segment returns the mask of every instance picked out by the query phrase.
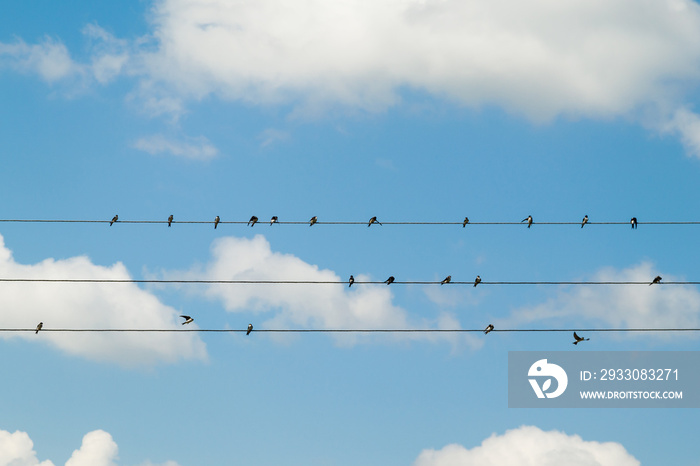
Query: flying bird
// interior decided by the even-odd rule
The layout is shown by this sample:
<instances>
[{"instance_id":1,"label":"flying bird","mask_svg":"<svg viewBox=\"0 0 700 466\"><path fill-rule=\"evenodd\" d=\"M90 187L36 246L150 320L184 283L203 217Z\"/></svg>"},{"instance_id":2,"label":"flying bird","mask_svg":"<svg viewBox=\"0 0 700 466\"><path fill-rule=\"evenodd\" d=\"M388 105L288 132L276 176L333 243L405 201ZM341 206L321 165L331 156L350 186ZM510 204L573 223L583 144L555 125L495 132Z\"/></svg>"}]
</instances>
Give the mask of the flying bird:
<instances>
[{"instance_id":1,"label":"flying bird","mask_svg":"<svg viewBox=\"0 0 700 466\"><path fill-rule=\"evenodd\" d=\"M465 217L464 221L463 222L463 229L469 222L469 221L468 217Z\"/></svg>"},{"instance_id":2,"label":"flying bird","mask_svg":"<svg viewBox=\"0 0 700 466\"><path fill-rule=\"evenodd\" d=\"M636 217L632 217L630 221L632 230L633 229L637 229L637 219Z\"/></svg>"},{"instance_id":3,"label":"flying bird","mask_svg":"<svg viewBox=\"0 0 700 466\"><path fill-rule=\"evenodd\" d=\"M220 217L217 215L214 220L214 228L216 229L220 221Z\"/></svg>"},{"instance_id":4,"label":"flying bird","mask_svg":"<svg viewBox=\"0 0 700 466\"><path fill-rule=\"evenodd\" d=\"M385 284L389 285L395 281L395 277L394 276L390 276L384 283L387 283Z\"/></svg>"},{"instance_id":5,"label":"flying bird","mask_svg":"<svg viewBox=\"0 0 700 466\"><path fill-rule=\"evenodd\" d=\"M589 219L587 215L586 214L582 220L581 227L582 229L586 223L587 223Z\"/></svg>"},{"instance_id":6,"label":"flying bird","mask_svg":"<svg viewBox=\"0 0 700 466\"><path fill-rule=\"evenodd\" d=\"M474 282L474 287L476 287L481 281L481 279L479 275L478 274Z\"/></svg>"},{"instance_id":7,"label":"flying bird","mask_svg":"<svg viewBox=\"0 0 700 466\"><path fill-rule=\"evenodd\" d=\"M253 325L251 324L249 324L247 328L247 332L246 335L248 335L252 332L253 328Z\"/></svg>"},{"instance_id":8,"label":"flying bird","mask_svg":"<svg viewBox=\"0 0 700 466\"><path fill-rule=\"evenodd\" d=\"M653 284L659 284L661 282L662 278L661 276L656 276L653 280L649 285L651 286Z\"/></svg>"},{"instance_id":9,"label":"flying bird","mask_svg":"<svg viewBox=\"0 0 700 466\"><path fill-rule=\"evenodd\" d=\"M442 280L441 285L443 285L451 282L451 275L449 275L444 279Z\"/></svg>"},{"instance_id":10,"label":"flying bird","mask_svg":"<svg viewBox=\"0 0 700 466\"><path fill-rule=\"evenodd\" d=\"M179 316L185 319L184 323L183 321L182 324L183 325L188 324L194 321L195 320L191 317L187 315L181 315Z\"/></svg>"},{"instance_id":11,"label":"flying bird","mask_svg":"<svg viewBox=\"0 0 700 466\"><path fill-rule=\"evenodd\" d=\"M316 222L317 224L317 216L315 216L310 219L310 226L313 226Z\"/></svg>"},{"instance_id":12,"label":"flying bird","mask_svg":"<svg viewBox=\"0 0 700 466\"><path fill-rule=\"evenodd\" d=\"M172 215L171 214L168 218L168 227L171 227L172 221L173 223L174 216Z\"/></svg>"},{"instance_id":13,"label":"flying bird","mask_svg":"<svg viewBox=\"0 0 700 466\"><path fill-rule=\"evenodd\" d=\"M355 280L353 275L351 275L349 279L349 287L350 287L354 284Z\"/></svg>"},{"instance_id":14,"label":"flying bird","mask_svg":"<svg viewBox=\"0 0 700 466\"><path fill-rule=\"evenodd\" d=\"M494 326L491 324L489 324L484 331L485 334L487 334L493 330L494 330Z\"/></svg>"},{"instance_id":15,"label":"flying bird","mask_svg":"<svg viewBox=\"0 0 700 466\"><path fill-rule=\"evenodd\" d=\"M277 216L273 216L270 221L270 225L271 225L278 222L278 218Z\"/></svg>"},{"instance_id":16,"label":"flying bird","mask_svg":"<svg viewBox=\"0 0 700 466\"><path fill-rule=\"evenodd\" d=\"M573 336L575 340L573 343L575 345L582 341L587 341L591 339L589 338L585 338L578 336L576 332L573 332Z\"/></svg>"},{"instance_id":17,"label":"flying bird","mask_svg":"<svg viewBox=\"0 0 700 466\"><path fill-rule=\"evenodd\" d=\"M118 215L115 215L110 222L110 226L112 226L112 224L118 221Z\"/></svg>"},{"instance_id":18,"label":"flying bird","mask_svg":"<svg viewBox=\"0 0 700 466\"><path fill-rule=\"evenodd\" d=\"M368 227L372 225L370 224L377 223L380 225L382 225L382 223L378 221L376 215L369 220Z\"/></svg>"},{"instance_id":19,"label":"flying bird","mask_svg":"<svg viewBox=\"0 0 700 466\"><path fill-rule=\"evenodd\" d=\"M533 223L533 218L530 214L529 216L521 221L521 223L527 221L528 223L528 228L530 228Z\"/></svg>"},{"instance_id":20,"label":"flying bird","mask_svg":"<svg viewBox=\"0 0 700 466\"><path fill-rule=\"evenodd\" d=\"M36 329L35 334L39 334L38 333L43 327L43 322L41 322L37 325Z\"/></svg>"},{"instance_id":21,"label":"flying bird","mask_svg":"<svg viewBox=\"0 0 700 466\"><path fill-rule=\"evenodd\" d=\"M249 221L248 224L248 226L249 224L252 228L257 221L258 221L258 217L254 216L252 216Z\"/></svg>"}]
</instances>

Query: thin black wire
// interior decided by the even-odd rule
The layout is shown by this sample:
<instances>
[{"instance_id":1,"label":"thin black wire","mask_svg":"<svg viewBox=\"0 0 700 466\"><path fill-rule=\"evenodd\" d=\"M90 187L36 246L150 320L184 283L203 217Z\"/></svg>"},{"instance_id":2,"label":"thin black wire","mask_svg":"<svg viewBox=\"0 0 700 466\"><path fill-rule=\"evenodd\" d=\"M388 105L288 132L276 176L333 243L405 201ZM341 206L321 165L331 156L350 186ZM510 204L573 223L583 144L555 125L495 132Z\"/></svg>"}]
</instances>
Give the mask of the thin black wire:
<instances>
[{"instance_id":1,"label":"thin black wire","mask_svg":"<svg viewBox=\"0 0 700 466\"><path fill-rule=\"evenodd\" d=\"M0 278L0 282L27 282L56 283L129 283L152 284L276 284L288 284L297 285L302 284L325 285L348 285L347 281L284 280L228 280L184 279L178 280L156 279L67 279L59 278L55 279L43 278ZM651 281L481 281L477 286L500 285L629 285L650 285ZM443 285L441 281L394 281L391 285ZM700 281L664 281L653 285L700 285ZM373 285L386 284L385 281L356 281L352 285ZM474 281L452 281L444 285L467 285L474 286Z\"/></svg>"},{"instance_id":2,"label":"thin black wire","mask_svg":"<svg viewBox=\"0 0 700 466\"><path fill-rule=\"evenodd\" d=\"M484 332L484 329L256 329L252 332L283 333L461 333ZM604 332L700 332L700 328L593 328L589 329L577 328L569 328L565 329L494 329L489 332L515 332L519 333L532 332L579 332L583 333ZM172 329L105 329L48 328L44 327L38 332L158 332L202 332L225 333L247 332L247 329L200 329L194 328ZM0 332L36 332L36 328L0 328Z\"/></svg>"}]
</instances>

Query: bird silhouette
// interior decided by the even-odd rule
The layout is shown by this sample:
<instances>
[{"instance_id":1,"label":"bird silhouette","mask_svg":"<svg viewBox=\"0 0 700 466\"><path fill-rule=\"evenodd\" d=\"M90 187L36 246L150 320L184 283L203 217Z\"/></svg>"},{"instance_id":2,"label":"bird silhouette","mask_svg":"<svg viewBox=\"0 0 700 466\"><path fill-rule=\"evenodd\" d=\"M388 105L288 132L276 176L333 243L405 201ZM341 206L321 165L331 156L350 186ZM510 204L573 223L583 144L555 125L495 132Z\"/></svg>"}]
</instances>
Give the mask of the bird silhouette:
<instances>
[{"instance_id":1,"label":"bird silhouette","mask_svg":"<svg viewBox=\"0 0 700 466\"><path fill-rule=\"evenodd\" d=\"M394 276L390 276L384 283L387 283L385 284L389 285L395 281L395 277Z\"/></svg>"},{"instance_id":2,"label":"bird silhouette","mask_svg":"<svg viewBox=\"0 0 700 466\"><path fill-rule=\"evenodd\" d=\"M444 279L442 280L441 285L443 285L451 282L451 275L449 275Z\"/></svg>"},{"instance_id":3,"label":"bird silhouette","mask_svg":"<svg viewBox=\"0 0 700 466\"><path fill-rule=\"evenodd\" d=\"M527 221L528 223L528 228L530 228L533 223L533 218L530 214L529 216L521 221L521 223Z\"/></svg>"},{"instance_id":4,"label":"bird silhouette","mask_svg":"<svg viewBox=\"0 0 700 466\"><path fill-rule=\"evenodd\" d=\"M38 333L43 327L43 322L41 322L37 325L36 329L35 334L39 334Z\"/></svg>"},{"instance_id":5,"label":"bird silhouette","mask_svg":"<svg viewBox=\"0 0 700 466\"><path fill-rule=\"evenodd\" d=\"M220 217L217 215L214 220L214 228L216 229L220 221Z\"/></svg>"},{"instance_id":6,"label":"bird silhouette","mask_svg":"<svg viewBox=\"0 0 700 466\"><path fill-rule=\"evenodd\" d=\"M278 218L277 216L273 216L270 221L270 225L271 225L278 222Z\"/></svg>"},{"instance_id":7,"label":"bird silhouette","mask_svg":"<svg viewBox=\"0 0 700 466\"><path fill-rule=\"evenodd\" d=\"M632 230L633 229L637 229L637 219L636 217L632 217L630 221Z\"/></svg>"},{"instance_id":8,"label":"bird silhouette","mask_svg":"<svg viewBox=\"0 0 700 466\"><path fill-rule=\"evenodd\" d=\"M253 328L253 325L251 324L249 324L247 328L246 336L247 335L248 335L252 332Z\"/></svg>"},{"instance_id":9,"label":"bird silhouette","mask_svg":"<svg viewBox=\"0 0 700 466\"><path fill-rule=\"evenodd\" d=\"M186 320L183 322L182 321L182 325L188 324L192 322L193 322L194 319L191 317L187 315L179 315Z\"/></svg>"},{"instance_id":10,"label":"bird silhouette","mask_svg":"<svg viewBox=\"0 0 700 466\"><path fill-rule=\"evenodd\" d=\"M587 215L586 214L582 220L581 227L582 229L586 223L587 223L589 219Z\"/></svg>"},{"instance_id":11,"label":"bird silhouette","mask_svg":"<svg viewBox=\"0 0 700 466\"><path fill-rule=\"evenodd\" d=\"M491 324L489 324L484 331L485 334L487 334L493 330L494 330L494 326Z\"/></svg>"},{"instance_id":12,"label":"bird silhouette","mask_svg":"<svg viewBox=\"0 0 700 466\"><path fill-rule=\"evenodd\" d=\"M661 276L656 276L653 280L649 285L651 286L653 284L659 284L661 282L662 278Z\"/></svg>"},{"instance_id":13,"label":"bird silhouette","mask_svg":"<svg viewBox=\"0 0 700 466\"><path fill-rule=\"evenodd\" d=\"M256 222L257 224L258 218L259 217L253 216L249 219L248 226L249 224L252 228Z\"/></svg>"},{"instance_id":14,"label":"bird silhouette","mask_svg":"<svg viewBox=\"0 0 700 466\"><path fill-rule=\"evenodd\" d=\"M463 223L463 229L469 222L469 221L468 217L465 217Z\"/></svg>"},{"instance_id":15,"label":"bird silhouette","mask_svg":"<svg viewBox=\"0 0 700 466\"><path fill-rule=\"evenodd\" d=\"M573 343L575 345L582 341L588 341L591 339L589 338L585 338L578 336L576 332L573 332L573 336L575 340Z\"/></svg>"},{"instance_id":16,"label":"bird silhouette","mask_svg":"<svg viewBox=\"0 0 700 466\"><path fill-rule=\"evenodd\" d=\"M378 221L376 215L369 220L368 227L372 225L374 223L379 223L377 224L382 225L382 223Z\"/></svg>"},{"instance_id":17,"label":"bird silhouette","mask_svg":"<svg viewBox=\"0 0 700 466\"><path fill-rule=\"evenodd\" d=\"M110 226L114 225L112 224L118 221L118 215L115 215L110 222Z\"/></svg>"},{"instance_id":18,"label":"bird silhouette","mask_svg":"<svg viewBox=\"0 0 700 466\"><path fill-rule=\"evenodd\" d=\"M316 222L317 224L317 216L313 216L310 220L310 226L313 226Z\"/></svg>"},{"instance_id":19,"label":"bird silhouette","mask_svg":"<svg viewBox=\"0 0 700 466\"><path fill-rule=\"evenodd\" d=\"M174 216L171 214L168 218L168 227L171 227L172 221L173 223Z\"/></svg>"},{"instance_id":20,"label":"bird silhouette","mask_svg":"<svg viewBox=\"0 0 700 466\"><path fill-rule=\"evenodd\" d=\"M349 287L350 287L354 284L355 280L353 275L351 275L349 279Z\"/></svg>"},{"instance_id":21,"label":"bird silhouette","mask_svg":"<svg viewBox=\"0 0 700 466\"><path fill-rule=\"evenodd\" d=\"M474 287L476 287L481 281L481 279L479 275L478 274L474 282Z\"/></svg>"}]
</instances>

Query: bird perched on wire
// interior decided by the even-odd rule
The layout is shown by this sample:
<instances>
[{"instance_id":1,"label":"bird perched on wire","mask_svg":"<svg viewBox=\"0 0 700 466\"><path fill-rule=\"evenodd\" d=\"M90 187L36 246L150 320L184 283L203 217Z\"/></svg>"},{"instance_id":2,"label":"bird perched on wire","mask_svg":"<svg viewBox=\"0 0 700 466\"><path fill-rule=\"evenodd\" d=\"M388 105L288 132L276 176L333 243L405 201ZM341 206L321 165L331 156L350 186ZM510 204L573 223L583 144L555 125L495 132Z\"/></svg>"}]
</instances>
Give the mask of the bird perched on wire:
<instances>
[{"instance_id":1,"label":"bird perched on wire","mask_svg":"<svg viewBox=\"0 0 700 466\"><path fill-rule=\"evenodd\" d=\"M249 219L248 226L249 224L252 228L256 222L257 224L258 218L259 217L253 216Z\"/></svg>"},{"instance_id":2,"label":"bird perched on wire","mask_svg":"<svg viewBox=\"0 0 700 466\"><path fill-rule=\"evenodd\" d=\"M444 279L442 280L441 285L443 285L451 282L451 275L449 275Z\"/></svg>"},{"instance_id":3,"label":"bird perched on wire","mask_svg":"<svg viewBox=\"0 0 700 466\"><path fill-rule=\"evenodd\" d=\"M277 216L273 216L270 221L270 225L271 225L278 222L278 218Z\"/></svg>"},{"instance_id":4,"label":"bird perched on wire","mask_svg":"<svg viewBox=\"0 0 700 466\"><path fill-rule=\"evenodd\" d=\"M214 220L214 228L216 229L220 221L220 217L217 215Z\"/></svg>"},{"instance_id":5,"label":"bird perched on wire","mask_svg":"<svg viewBox=\"0 0 700 466\"><path fill-rule=\"evenodd\" d=\"M573 343L575 345L582 341L587 341L591 339L589 338L585 338L578 336L576 332L573 332L573 336L575 340Z\"/></svg>"},{"instance_id":6,"label":"bird perched on wire","mask_svg":"<svg viewBox=\"0 0 700 466\"><path fill-rule=\"evenodd\" d=\"M479 275L478 274L474 282L474 287L476 287L481 281L481 279Z\"/></svg>"},{"instance_id":7,"label":"bird perched on wire","mask_svg":"<svg viewBox=\"0 0 700 466\"><path fill-rule=\"evenodd\" d=\"M349 279L349 287L350 287L354 284L355 280L353 275L351 275Z\"/></svg>"},{"instance_id":8,"label":"bird perched on wire","mask_svg":"<svg viewBox=\"0 0 700 466\"><path fill-rule=\"evenodd\" d=\"M387 283L385 284L389 285L395 281L395 277L394 276L390 276L384 283Z\"/></svg>"},{"instance_id":9,"label":"bird perched on wire","mask_svg":"<svg viewBox=\"0 0 700 466\"><path fill-rule=\"evenodd\" d=\"M194 319L191 317L187 315L181 315L179 316L185 319L182 323L182 325L188 324L192 322L193 322Z\"/></svg>"},{"instance_id":10,"label":"bird perched on wire","mask_svg":"<svg viewBox=\"0 0 700 466\"><path fill-rule=\"evenodd\" d=\"M43 322L41 322L37 325L36 329L35 334L39 334L38 333L43 327Z\"/></svg>"},{"instance_id":11,"label":"bird perched on wire","mask_svg":"<svg viewBox=\"0 0 700 466\"><path fill-rule=\"evenodd\" d=\"M313 216L310 220L310 226L313 226L318 221L317 216Z\"/></svg>"},{"instance_id":12,"label":"bird perched on wire","mask_svg":"<svg viewBox=\"0 0 700 466\"><path fill-rule=\"evenodd\" d=\"M251 324L249 324L247 328L246 336L247 335L248 335L252 332L253 328L253 325Z\"/></svg>"},{"instance_id":13,"label":"bird perched on wire","mask_svg":"<svg viewBox=\"0 0 700 466\"><path fill-rule=\"evenodd\" d=\"M637 229L637 219L636 217L632 217L630 221L631 227L633 229Z\"/></svg>"},{"instance_id":14,"label":"bird perched on wire","mask_svg":"<svg viewBox=\"0 0 700 466\"><path fill-rule=\"evenodd\" d=\"M469 221L468 217L465 217L463 223L463 229L469 222Z\"/></svg>"},{"instance_id":15,"label":"bird perched on wire","mask_svg":"<svg viewBox=\"0 0 700 466\"><path fill-rule=\"evenodd\" d=\"M649 285L658 284L661 282L662 278L661 276L656 276L653 280Z\"/></svg>"},{"instance_id":16,"label":"bird perched on wire","mask_svg":"<svg viewBox=\"0 0 700 466\"><path fill-rule=\"evenodd\" d=\"M118 221L118 215L115 215L110 222L110 226L114 225L112 224Z\"/></svg>"},{"instance_id":17,"label":"bird perched on wire","mask_svg":"<svg viewBox=\"0 0 700 466\"><path fill-rule=\"evenodd\" d=\"M582 220L581 227L582 229L586 223L587 223L589 219L587 215L586 214Z\"/></svg>"},{"instance_id":18,"label":"bird perched on wire","mask_svg":"<svg viewBox=\"0 0 700 466\"><path fill-rule=\"evenodd\" d=\"M494 330L494 326L491 324L489 324L484 331L485 334L487 334L493 330Z\"/></svg>"},{"instance_id":19,"label":"bird perched on wire","mask_svg":"<svg viewBox=\"0 0 700 466\"><path fill-rule=\"evenodd\" d=\"M168 227L171 227L172 221L173 223L174 216L171 214L168 218Z\"/></svg>"},{"instance_id":20,"label":"bird perched on wire","mask_svg":"<svg viewBox=\"0 0 700 466\"><path fill-rule=\"evenodd\" d=\"M533 218L530 214L529 216L521 221L521 223L527 221L528 223L528 228L530 228L533 223Z\"/></svg>"},{"instance_id":21,"label":"bird perched on wire","mask_svg":"<svg viewBox=\"0 0 700 466\"><path fill-rule=\"evenodd\" d=\"M376 216L374 216L369 220L368 227L372 225L374 223L378 223L376 224L382 225L382 223L378 221Z\"/></svg>"}]
</instances>

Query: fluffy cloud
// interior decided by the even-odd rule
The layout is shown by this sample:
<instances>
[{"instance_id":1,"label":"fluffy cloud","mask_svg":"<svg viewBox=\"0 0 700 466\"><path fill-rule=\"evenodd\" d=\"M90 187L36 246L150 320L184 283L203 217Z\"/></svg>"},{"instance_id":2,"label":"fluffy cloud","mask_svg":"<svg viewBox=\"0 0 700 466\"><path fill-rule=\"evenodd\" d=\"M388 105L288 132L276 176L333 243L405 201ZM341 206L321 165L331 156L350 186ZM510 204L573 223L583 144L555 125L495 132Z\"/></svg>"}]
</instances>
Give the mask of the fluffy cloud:
<instances>
[{"instance_id":1,"label":"fluffy cloud","mask_svg":"<svg viewBox=\"0 0 700 466\"><path fill-rule=\"evenodd\" d=\"M617 328L641 328L645 327L676 328L696 328L700 326L700 293L695 286L673 285L666 286L662 284L651 286L630 285L626 286L609 286L601 285L579 286L562 289L556 297L540 305L519 309L500 325L517 325L524 322L542 321L553 322L569 321L573 316L578 322L589 321ZM609 281L650 282L658 273L651 263L645 262L626 269L605 268L595 274L591 281ZM663 273L665 281L676 281L676 277Z\"/></svg>"},{"instance_id":2,"label":"fluffy cloud","mask_svg":"<svg viewBox=\"0 0 700 466\"><path fill-rule=\"evenodd\" d=\"M3 309L3 328L32 328L42 321L45 329L58 328L116 329L120 328L167 329L179 329L177 310L163 304L153 295L132 283L94 283L74 284L58 283L4 282L0 299L0 305ZM114 362L125 366L154 364L160 362L173 362L184 359L207 359L205 345L195 333L172 333L88 332L82 333L42 332L37 335L33 333L2 333L0 338L23 338L30 341L50 345L68 353L94 360ZM131 279L123 264L117 263L109 267L95 265L86 257L75 257L63 260L48 259L33 265L20 264L14 261L10 250L5 247L3 239L0 235L0 276L36 279Z\"/></svg>"},{"instance_id":3,"label":"fluffy cloud","mask_svg":"<svg viewBox=\"0 0 700 466\"><path fill-rule=\"evenodd\" d=\"M351 288L335 284L258 284L221 286L216 284L208 287L206 293L209 298L220 301L229 312L253 312L261 314L274 314L258 328L367 329L403 329L426 328L454 329L459 327L459 322L447 314L439 316L433 321L410 319L406 311L392 303L393 295L390 287L374 285L357 285ZM347 278L342 279L331 270L323 270L292 255L272 251L269 242L261 235L257 235L252 239L228 237L216 240L212 247L213 258L202 270L197 269L186 272L166 272L167 279L175 279L258 280L344 282ZM459 340L478 345L470 336L448 334L408 334L401 337L441 340L449 339L456 344ZM357 336L344 335L342 341L348 344L355 342ZM369 276L355 275L357 281L369 281Z\"/></svg>"},{"instance_id":4,"label":"fluffy cloud","mask_svg":"<svg viewBox=\"0 0 700 466\"><path fill-rule=\"evenodd\" d=\"M565 464L569 466L639 466L640 462L630 455L620 443L608 442L603 443L592 441L585 441L577 435L570 435L557 431L546 432L534 426L524 426L509 431L499 436L495 434L483 441L481 445L471 449L455 444L448 445L440 450L423 450L415 461L414 466L498 466L502 465L517 466L552 466Z\"/></svg>"},{"instance_id":5,"label":"fluffy cloud","mask_svg":"<svg viewBox=\"0 0 700 466\"><path fill-rule=\"evenodd\" d=\"M218 149L209 143L207 139L203 137L197 138L192 138L188 141L180 141L167 138L160 134L156 134L149 137L145 137L138 140L134 143L134 147L153 155L164 153L184 158L198 160L208 160L216 157L218 153Z\"/></svg>"},{"instance_id":6,"label":"fluffy cloud","mask_svg":"<svg viewBox=\"0 0 700 466\"><path fill-rule=\"evenodd\" d=\"M47 82L51 83L80 73L80 66L73 61L65 45L53 39L47 37L41 43L30 45L20 40L12 44L0 43L0 63L26 73L36 73Z\"/></svg>"},{"instance_id":7,"label":"fluffy cloud","mask_svg":"<svg viewBox=\"0 0 700 466\"><path fill-rule=\"evenodd\" d=\"M24 432L17 431L12 433L0 429L0 466L55 466L52 462L47 460L41 462L36 458L36 453L33 449L33 443L28 434Z\"/></svg>"},{"instance_id":8,"label":"fluffy cloud","mask_svg":"<svg viewBox=\"0 0 700 466\"><path fill-rule=\"evenodd\" d=\"M116 466L115 460L117 457L118 447L110 434L102 430L96 430L86 434L83 438L80 449L74 451L70 458L64 466Z\"/></svg>"}]
</instances>

